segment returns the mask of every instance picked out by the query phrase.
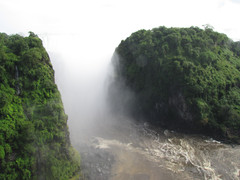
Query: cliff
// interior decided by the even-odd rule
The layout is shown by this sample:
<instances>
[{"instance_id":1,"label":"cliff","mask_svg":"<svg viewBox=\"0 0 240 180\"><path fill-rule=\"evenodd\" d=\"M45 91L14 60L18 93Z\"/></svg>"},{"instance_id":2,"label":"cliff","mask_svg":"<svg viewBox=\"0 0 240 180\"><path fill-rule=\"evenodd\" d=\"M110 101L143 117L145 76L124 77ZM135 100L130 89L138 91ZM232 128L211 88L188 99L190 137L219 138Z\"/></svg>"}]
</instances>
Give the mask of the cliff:
<instances>
[{"instance_id":1,"label":"cliff","mask_svg":"<svg viewBox=\"0 0 240 180\"><path fill-rule=\"evenodd\" d=\"M141 30L134 33L120 44L116 49L114 57L112 61L115 69L115 83L123 81L127 88L129 88L135 93L135 103L131 110L136 118L144 118L156 125L181 131L195 133L200 133L212 136L221 139L229 140L232 142L240 142L240 64L240 42L234 42L225 35L214 31L207 26L204 30L197 27L183 28L171 28L161 27L150 30Z\"/></svg>"},{"instance_id":2,"label":"cliff","mask_svg":"<svg viewBox=\"0 0 240 180\"><path fill-rule=\"evenodd\" d=\"M31 31L29 37L23 37L19 35L13 35L9 36L0 32L0 179L68 179L75 175L79 170L80 166L80 158L70 144L69 135L67 124L67 116L64 112L61 96L54 81L54 72L48 55L42 44L42 41Z\"/></svg>"}]
</instances>

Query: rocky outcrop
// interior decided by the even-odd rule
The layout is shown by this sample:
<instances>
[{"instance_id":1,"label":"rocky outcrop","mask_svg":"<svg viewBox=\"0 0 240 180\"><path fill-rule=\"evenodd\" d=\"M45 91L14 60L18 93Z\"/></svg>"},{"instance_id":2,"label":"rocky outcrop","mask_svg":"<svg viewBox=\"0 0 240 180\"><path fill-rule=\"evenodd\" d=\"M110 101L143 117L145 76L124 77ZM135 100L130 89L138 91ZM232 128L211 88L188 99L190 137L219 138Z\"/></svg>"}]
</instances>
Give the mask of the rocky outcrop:
<instances>
[{"instance_id":1,"label":"rocky outcrop","mask_svg":"<svg viewBox=\"0 0 240 180\"><path fill-rule=\"evenodd\" d=\"M175 109L176 111L177 116L183 120L187 122L185 123L192 123L193 121L193 116L191 112L190 113L190 109L187 104L185 100L183 95L180 93L179 93L172 97L169 97L168 104L169 107Z\"/></svg>"},{"instance_id":2,"label":"rocky outcrop","mask_svg":"<svg viewBox=\"0 0 240 180\"><path fill-rule=\"evenodd\" d=\"M240 106L238 102L240 95L240 42L234 42L225 35L214 31L207 27L204 30L196 27L184 28L172 28L160 27L150 30L141 30L134 33L120 44L116 49L112 62L115 69L115 84L121 80L126 86L134 92L135 104L131 107L136 117L140 116L155 124L172 127L180 130L194 133L199 132L222 139L227 139L235 142L239 141L240 135Z\"/></svg>"}]
</instances>

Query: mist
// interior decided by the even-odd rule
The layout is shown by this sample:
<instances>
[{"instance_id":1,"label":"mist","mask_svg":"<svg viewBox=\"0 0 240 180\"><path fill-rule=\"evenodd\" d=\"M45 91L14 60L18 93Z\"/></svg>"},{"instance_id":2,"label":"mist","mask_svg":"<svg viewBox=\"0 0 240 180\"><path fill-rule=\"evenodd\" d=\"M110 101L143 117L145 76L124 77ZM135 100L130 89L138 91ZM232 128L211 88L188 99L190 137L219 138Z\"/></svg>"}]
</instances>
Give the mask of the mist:
<instances>
[{"instance_id":1,"label":"mist","mask_svg":"<svg viewBox=\"0 0 240 180\"><path fill-rule=\"evenodd\" d=\"M98 59L92 58L90 53L88 60L78 56L81 49L76 46L68 53L72 56L64 56L65 52L62 55L60 49L64 49L65 47L59 47L58 52L54 51L48 43L48 45L50 58L55 71L55 79L62 96L65 112L68 116L68 122L71 144L80 152L82 169L85 175L89 179L99 179L100 175L102 180L109 179L109 177L114 173L112 172L113 164L118 160L114 154L120 151L116 150L105 151L111 144L115 145L123 143L129 143L136 137L138 137L137 129L135 126L135 122L130 115L131 110L134 100L134 94L125 86L124 81L119 80L117 83L113 64L118 62L118 54L112 53L107 57L100 54ZM70 43L74 44L77 40Z\"/></svg>"},{"instance_id":2,"label":"mist","mask_svg":"<svg viewBox=\"0 0 240 180\"><path fill-rule=\"evenodd\" d=\"M96 136L101 136L107 138L111 138L114 130L112 129L118 126L117 124L123 124L123 120L126 119L127 113L126 113L130 106L126 106L126 102L130 100L132 95L129 90L125 89L123 84L118 83L113 85L114 73L112 63L113 59L118 57L112 53L105 57L102 53L94 52L89 53L89 57L86 59L86 52L75 44L81 39L76 38L76 35L74 40L71 36L66 36L65 42L71 43L71 48L68 47L69 51L65 52L66 45L58 45L56 50L56 44L46 44L47 48L49 48L49 55L55 71L55 79L62 96L65 112L68 116L68 123L71 141L74 146L82 145L85 142ZM115 95L115 101L118 101L118 105L114 108L112 103L110 102ZM109 91L110 89L110 85L115 94L110 97ZM54 49L50 47L54 45ZM100 54L98 58L96 54ZM65 53L58 53L63 51ZM115 110L113 114L113 109Z\"/></svg>"}]
</instances>

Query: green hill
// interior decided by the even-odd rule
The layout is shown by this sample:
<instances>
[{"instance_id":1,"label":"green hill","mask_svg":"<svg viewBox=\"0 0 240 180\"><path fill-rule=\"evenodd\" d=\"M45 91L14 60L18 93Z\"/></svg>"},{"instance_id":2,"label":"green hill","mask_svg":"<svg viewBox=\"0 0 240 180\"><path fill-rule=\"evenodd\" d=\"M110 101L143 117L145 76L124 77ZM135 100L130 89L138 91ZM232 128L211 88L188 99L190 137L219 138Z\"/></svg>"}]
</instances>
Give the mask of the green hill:
<instances>
[{"instance_id":1,"label":"green hill","mask_svg":"<svg viewBox=\"0 0 240 180\"><path fill-rule=\"evenodd\" d=\"M75 175L79 170L80 166L80 160L79 156L71 146L69 138L69 134L67 124L67 116L64 112L61 96L54 81L54 72L48 55L42 44L42 41L31 31L29 37L23 37L19 35L13 35L9 36L0 32L0 179L7 179L11 180L16 179L68 179Z\"/></svg>"},{"instance_id":2,"label":"green hill","mask_svg":"<svg viewBox=\"0 0 240 180\"><path fill-rule=\"evenodd\" d=\"M172 28L161 27L150 30L141 30L134 33L120 44L116 49L115 54L118 58L113 58L113 62L116 74L115 83L123 79L125 84L135 93L136 102L133 109L136 116L143 117L154 124L168 128L177 129L181 131L206 134L217 138L240 142L240 46L240 42L234 42L225 35L214 31L207 26L204 30L197 27L183 28Z\"/></svg>"}]
</instances>

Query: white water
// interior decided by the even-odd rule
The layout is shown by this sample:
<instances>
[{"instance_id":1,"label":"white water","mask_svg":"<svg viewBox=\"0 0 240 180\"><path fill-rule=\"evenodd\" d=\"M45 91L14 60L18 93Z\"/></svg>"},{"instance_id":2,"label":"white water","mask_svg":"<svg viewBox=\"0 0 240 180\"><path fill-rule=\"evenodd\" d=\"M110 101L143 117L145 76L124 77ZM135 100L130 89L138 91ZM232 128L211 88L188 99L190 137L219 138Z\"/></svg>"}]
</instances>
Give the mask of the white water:
<instances>
[{"instance_id":1,"label":"white water","mask_svg":"<svg viewBox=\"0 0 240 180\"><path fill-rule=\"evenodd\" d=\"M122 125L109 127L108 132L97 134L91 137L88 141L82 142L81 146L76 145L76 147L80 147L84 144L91 147L93 149L102 149L114 156L115 161L110 172L109 179L119 180L139 178L152 179L150 180L167 179L195 179L216 180L220 179L239 180L240 163L239 159L240 151L240 146L233 147L201 136L193 136L180 134L173 132L168 132L167 137L163 130L158 129L157 131L143 125L126 121L122 121Z\"/></svg>"}]
</instances>

